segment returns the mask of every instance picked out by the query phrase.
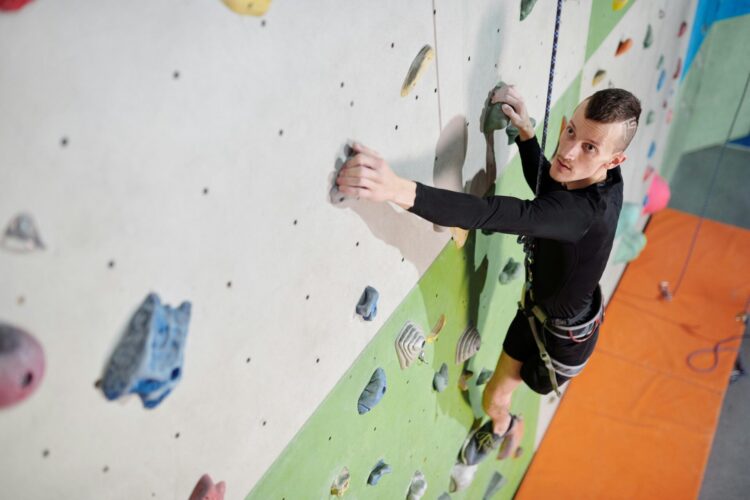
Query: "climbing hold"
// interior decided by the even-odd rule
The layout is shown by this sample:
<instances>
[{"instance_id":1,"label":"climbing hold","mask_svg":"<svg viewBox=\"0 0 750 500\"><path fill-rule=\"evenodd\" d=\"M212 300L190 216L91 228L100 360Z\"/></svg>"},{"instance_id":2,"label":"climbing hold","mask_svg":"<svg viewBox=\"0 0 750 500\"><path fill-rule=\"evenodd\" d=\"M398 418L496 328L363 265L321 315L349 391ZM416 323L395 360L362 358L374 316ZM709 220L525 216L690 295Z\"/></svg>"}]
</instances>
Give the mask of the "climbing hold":
<instances>
[{"instance_id":1,"label":"climbing hold","mask_svg":"<svg viewBox=\"0 0 750 500\"><path fill-rule=\"evenodd\" d=\"M666 72L662 69L660 73L658 81L656 91L660 91L665 81L666 76Z\"/></svg>"},{"instance_id":2,"label":"climbing hold","mask_svg":"<svg viewBox=\"0 0 750 500\"><path fill-rule=\"evenodd\" d=\"M485 384L492 376L494 372L485 368L483 368L477 378L476 385L479 386Z\"/></svg>"},{"instance_id":3,"label":"climbing hold","mask_svg":"<svg viewBox=\"0 0 750 500\"><path fill-rule=\"evenodd\" d=\"M436 342L438 338L441 331L445 325L446 321L446 316L442 313L437 322L433 328L430 334L426 339L426 343L431 343Z\"/></svg>"},{"instance_id":4,"label":"climbing hold","mask_svg":"<svg viewBox=\"0 0 750 500\"><path fill-rule=\"evenodd\" d=\"M636 231L632 231L626 233L623 235L615 253L614 260L614 264L629 262L637 258L645 246L647 241L646 237L643 233Z\"/></svg>"},{"instance_id":5,"label":"climbing hold","mask_svg":"<svg viewBox=\"0 0 750 500\"><path fill-rule=\"evenodd\" d=\"M640 204L631 202L625 202L622 206L618 220L616 229L615 238L617 238L633 230L639 219L642 207Z\"/></svg>"},{"instance_id":6,"label":"climbing hold","mask_svg":"<svg viewBox=\"0 0 750 500\"><path fill-rule=\"evenodd\" d=\"M652 45L653 41L653 30L651 24L648 24L646 33L645 37L643 41L643 47L646 49L650 47Z\"/></svg>"},{"instance_id":7,"label":"climbing hold","mask_svg":"<svg viewBox=\"0 0 750 500\"><path fill-rule=\"evenodd\" d=\"M506 482L506 478L496 471L494 471L492 476L490 479L484 494L483 496L483 500L489 500L504 486Z\"/></svg>"},{"instance_id":8,"label":"climbing hold","mask_svg":"<svg viewBox=\"0 0 750 500\"><path fill-rule=\"evenodd\" d=\"M523 21L531 12L537 0L521 0L520 15L520 21Z\"/></svg>"},{"instance_id":9,"label":"climbing hold","mask_svg":"<svg viewBox=\"0 0 750 500\"><path fill-rule=\"evenodd\" d=\"M367 481L371 485L376 485L379 481L383 475L387 474L392 472L392 468L381 459L378 462L373 469L370 474Z\"/></svg>"},{"instance_id":10,"label":"climbing hold","mask_svg":"<svg viewBox=\"0 0 750 500\"><path fill-rule=\"evenodd\" d=\"M11 219L6 229L0 244L8 250L19 252L27 252L39 249L44 249L45 247L41 239L33 218L29 213L20 213Z\"/></svg>"},{"instance_id":11,"label":"climbing hold","mask_svg":"<svg viewBox=\"0 0 750 500\"><path fill-rule=\"evenodd\" d=\"M687 23L684 21L683 21L680 26L678 32L678 37L682 37L685 33L687 28Z\"/></svg>"},{"instance_id":12,"label":"climbing hold","mask_svg":"<svg viewBox=\"0 0 750 500\"><path fill-rule=\"evenodd\" d=\"M656 145L655 141L652 141L649 146L647 157L649 159L653 157L656 151Z\"/></svg>"},{"instance_id":13,"label":"climbing hold","mask_svg":"<svg viewBox=\"0 0 750 500\"><path fill-rule=\"evenodd\" d=\"M488 103L488 106L485 110L485 114L482 129L484 134L490 134L497 130L505 128L509 122L509 118L502 110L502 103ZM495 86L494 90L501 88L506 85L502 80Z\"/></svg>"},{"instance_id":14,"label":"climbing hold","mask_svg":"<svg viewBox=\"0 0 750 500\"><path fill-rule=\"evenodd\" d=\"M408 368L413 361L420 357L426 342L425 338L421 330L411 321L407 321L401 330L395 341L395 347L400 366L402 370Z\"/></svg>"},{"instance_id":15,"label":"climbing hold","mask_svg":"<svg viewBox=\"0 0 750 500\"><path fill-rule=\"evenodd\" d=\"M448 382L448 367L446 363L442 363L441 367L435 374L433 380L433 385L434 389L438 392L442 392L447 388Z\"/></svg>"},{"instance_id":16,"label":"climbing hold","mask_svg":"<svg viewBox=\"0 0 750 500\"><path fill-rule=\"evenodd\" d=\"M508 145L513 144L520 133L517 127L511 123L509 123L506 129L506 133L508 137ZM531 123L532 127L536 127L536 121L534 118L530 118Z\"/></svg>"},{"instance_id":17,"label":"climbing hold","mask_svg":"<svg viewBox=\"0 0 750 500\"><path fill-rule=\"evenodd\" d=\"M625 53L632 47L633 43L632 38L627 38L627 39L620 41L616 50L615 57L619 56Z\"/></svg>"},{"instance_id":18,"label":"climbing hold","mask_svg":"<svg viewBox=\"0 0 750 500\"><path fill-rule=\"evenodd\" d=\"M204 474L199 480L192 492L188 500L223 500L224 498L226 486L223 480L215 485L208 474Z\"/></svg>"},{"instance_id":19,"label":"climbing hold","mask_svg":"<svg viewBox=\"0 0 750 500\"><path fill-rule=\"evenodd\" d=\"M44 375L45 369L45 361L44 352L39 342L29 333L12 325L0 322L0 408L8 407L20 402L36 390Z\"/></svg>"},{"instance_id":20,"label":"climbing hold","mask_svg":"<svg viewBox=\"0 0 750 500\"><path fill-rule=\"evenodd\" d=\"M0 0L0 11L16 11L22 8L32 0Z\"/></svg>"},{"instance_id":21,"label":"climbing hold","mask_svg":"<svg viewBox=\"0 0 750 500\"><path fill-rule=\"evenodd\" d=\"M513 454L513 458L520 458L523 454L524 450L523 447L519 446L518 447Z\"/></svg>"},{"instance_id":22,"label":"climbing hold","mask_svg":"<svg viewBox=\"0 0 750 500\"><path fill-rule=\"evenodd\" d=\"M451 500L450 496L445 492L444 492L436 499L439 500Z\"/></svg>"},{"instance_id":23,"label":"climbing hold","mask_svg":"<svg viewBox=\"0 0 750 500\"><path fill-rule=\"evenodd\" d=\"M478 330L472 326L470 324L464 331L460 337L457 344L455 360L456 364L461 364L470 358L478 352L481 346L481 340Z\"/></svg>"},{"instance_id":24,"label":"climbing hold","mask_svg":"<svg viewBox=\"0 0 750 500\"><path fill-rule=\"evenodd\" d=\"M654 168L655 167L648 165L644 171L644 176L643 174L642 181L644 182L653 174L655 170Z\"/></svg>"},{"instance_id":25,"label":"climbing hold","mask_svg":"<svg viewBox=\"0 0 750 500\"><path fill-rule=\"evenodd\" d=\"M676 68L672 76L674 78L672 79L677 79L680 75L680 74L682 67L682 59L680 58L678 58Z\"/></svg>"},{"instance_id":26,"label":"climbing hold","mask_svg":"<svg viewBox=\"0 0 750 500\"><path fill-rule=\"evenodd\" d=\"M379 403L386 391L386 376L384 371L382 368L378 367L373 373L368 383L362 392L357 403L358 412L360 415L368 412L374 408Z\"/></svg>"},{"instance_id":27,"label":"climbing hold","mask_svg":"<svg viewBox=\"0 0 750 500\"><path fill-rule=\"evenodd\" d=\"M612 4L612 8L614 12L620 10L626 6L628 2L628 0L613 0Z\"/></svg>"},{"instance_id":28,"label":"climbing hold","mask_svg":"<svg viewBox=\"0 0 750 500\"><path fill-rule=\"evenodd\" d=\"M643 208L643 214L652 214L667 207L670 196L670 189L668 184L657 172L652 175L653 178L649 187L647 195L647 200Z\"/></svg>"},{"instance_id":29,"label":"climbing hold","mask_svg":"<svg viewBox=\"0 0 750 500\"><path fill-rule=\"evenodd\" d=\"M468 237L469 231L465 229L457 227L451 227L450 230L452 237L457 248L460 249L464 246L466 241Z\"/></svg>"},{"instance_id":30,"label":"climbing hold","mask_svg":"<svg viewBox=\"0 0 750 500\"><path fill-rule=\"evenodd\" d=\"M452 469L449 490L451 493L461 491L467 488L472 483L479 466L479 464L470 465L466 465L460 462L457 462Z\"/></svg>"},{"instance_id":31,"label":"climbing hold","mask_svg":"<svg viewBox=\"0 0 750 500\"><path fill-rule=\"evenodd\" d=\"M402 85L401 92L402 97L407 96L416 85L416 83L434 58L434 51L430 45L425 45L418 53L412 62Z\"/></svg>"},{"instance_id":32,"label":"climbing hold","mask_svg":"<svg viewBox=\"0 0 750 500\"><path fill-rule=\"evenodd\" d=\"M224 4L230 9L236 13L242 15L261 16L265 14L269 8L272 0L223 0Z\"/></svg>"},{"instance_id":33,"label":"climbing hold","mask_svg":"<svg viewBox=\"0 0 750 500\"><path fill-rule=\"evenodd\" d=\"M427 489L427 484L426 479L424 475L421 471L417 470L411 480L411 481L407 497L407 500L420 500L424 495Z\"/></svg>"},{"instance_id":34,"label":"climbing hold","mask_svg":"<svg viewBox=\"0 0 750 500\"><path fill-rule=\"evenodd\" d=\"M606 74L606 72L607 71L599 69L595 74L592 80L592 86L597 86L604 78Z\"/></svg>"},{"instance_id":35,"label":"climbing hold","mask_svg":"<svg viewBox=\"0 0 750 500\"><path fill-rule=\"evenodd\" d=\"M665 55L661 54L658 60L657 65L657 69L661 68L664 62L664 56Z\"/></svg>"},{"instance_id":36,"label":"climbing hold","mask_svg":"<svg viewBox=\"0 0 750 500\"><path fill-rule=\"evenodd\" d=\"M663 19L664 18L666 14L664 10L663 9L659 9L658 15L659 19Z\"/></svg>"},{"instance_id":37,"label":"climbing hold","mask_svg":"<svg viewBox=\"0 0 750 500\"><path fill-rule=\"evenodd\" d=\"M654 116L655 114L653 110L649 110L646 117L646 125L648 125L652 123L654 119Z\"/></svg>"},{"instance_id":38,"label":"climbing hold","mask_svg":"<svg viewBox=\"0 0 750 500\"><path fill-rule=\"evenodd\" d=\"M331 486L330 493L335 496L342 497L348 489L350 485L350 474L348 468L344 467L338 477L334 481Z\"/></svg>"},{"instance_id":39,"label":"climbing hold","mask_svg":"<svg viewBox=\"0 0 750 500\"><path fill-rule=\"evenodd\" d=\"M466 369L461 372L458 382L458 386L461 391L468 391L468 383L474 375L473 371Z\"/></svg>"},{"instance_id":40,"label":"climbing hold","mask_svg":"<svg viewBox=\"0 0 750 500\"><path fill-rule=\"evenodd\" d=\"M673 113L672 109L669 109L666 114L665 119L665 121L667 124L671 123L672 119Z\"/></svg>"},{"instance_id":41,"label":"climbing hold","mask_svg":"<svg viewBox=\"0 0 750 500\"><path fill-rule=\"evenodd\" d=\"M501 284L507 284L521 276L524 270L522 263L514 260L511 256L504 266L499 276L499 280Z\"/></svg>"},{"instance_id":42,"label":"climbing hold","mask_svg":"<svg viewBox=\"0 0 750 500\"><path fill-rule=\"evenodd\" d=\"M367 321L371 321L377 314L377 303L379 298L379 294L377 290L371 286L367 286L363 292L356 307L356 313L361 316Z\"/></svg>"},{"instance_id":43,"label":"climbing hold","mask_svg":"<svg viewBox=\"0 0 750 500\"><path fill-rule=\"evenodd\" d=\"M137 393L141 398L145 408L154 408L171 392L181 378L183 361L183 355L191 313L191 302L184 302L176 309L162 304L158 295L151 292L132 317L125 333L116 347L107 364L101 387L107 399L113 400L129 393Z\"/></svg>"}]
</instances>

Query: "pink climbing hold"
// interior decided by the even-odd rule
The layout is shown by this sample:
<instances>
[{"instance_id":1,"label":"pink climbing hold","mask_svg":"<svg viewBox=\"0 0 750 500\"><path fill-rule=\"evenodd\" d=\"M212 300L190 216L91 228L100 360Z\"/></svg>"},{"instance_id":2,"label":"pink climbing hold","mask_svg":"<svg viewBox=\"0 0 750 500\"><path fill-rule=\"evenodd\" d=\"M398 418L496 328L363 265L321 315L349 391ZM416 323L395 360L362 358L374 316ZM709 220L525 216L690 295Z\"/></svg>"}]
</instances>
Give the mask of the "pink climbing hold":
<instances>
[{"instance_id":1,"label":"pink climbing hold","mask_svg":"<svg viewBox=\"0 0 750 500\"><path fill-rule=\"evenodd\" d=\"M199 480L189 498L189 500L223 500L226 488L225 483L222 481L216 484L215 485L208 474L204 474Z\"/></svg>"},{"instance_id":2,"label":"pink climbing hold","mask_svg":"<svg viewBox=\"0 0 750 500\"><path fill-rule=\"evenodd\" d=\"M0 11L15 11L20 10L24 6L32 0L0 0Z\"/></svg>"},{"instance_id":3,"label":"pink climbing hold","mask_svg":"<svg viewBox=\"0 0 750 500\"><path fill-rule=\"evenodd\" d=\"M682 67L682 59L680 58L678 58L677 65L674 73L673 74L673 79L677 79L680 75L680 74Z\"/></svg>"},{"instance_id":4,"label":"pink climbing hold","mask_svg":"<svg viewBox=\"0 0 750 500\"><path fill-rule=\"evenodd\" d=\"M43 377L45 369L45 361L43 349L37 340L30 334L16 327L0 322L0 408L9 407L27 398L37 388Z\"/></svg>"},{"instance_id":5,"label":"pink climbing hold","mask_svg":"<svg viewBox=\"0 0 750 500\"><path fill-rule=\"evenodd\" d=\"M670 189L668 183L657 173L655 172L651 175L652 179L646 198L646 202L643 208L643 214L652 214L667 207L670 197Z\"/></svg>"},{"instance_id":6,"label":"pink climbing hold","mask_svg":"<svg viewBox=\"0 0 750 500\"><path fill-rule=\"evenodd\" d=\"M678 37L682 37L685 33L687 28L687 23L684 21L683 21L680 26L678 33Z\"/></svg>"},{"instance_id":7,"label":"pink climbing hold","mask_svg":"<svg viewBox=\"0 0 750 500\"><path fill-rule=\"evenodd\" d=\"M655 171L654 167L650 165L646 167L642 180L643 182L647 181L650 177Z\"/></svg>"}]
</instances>

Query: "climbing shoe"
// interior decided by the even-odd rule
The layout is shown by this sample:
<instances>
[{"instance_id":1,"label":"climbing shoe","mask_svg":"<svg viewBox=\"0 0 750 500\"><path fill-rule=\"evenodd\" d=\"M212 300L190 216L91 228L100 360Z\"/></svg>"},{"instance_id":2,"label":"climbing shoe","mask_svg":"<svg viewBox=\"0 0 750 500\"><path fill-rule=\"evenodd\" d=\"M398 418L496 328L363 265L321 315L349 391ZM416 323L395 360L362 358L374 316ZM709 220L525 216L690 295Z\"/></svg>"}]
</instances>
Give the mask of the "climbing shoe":
<instances>
[{"instance_id":1,"label":"climbing shoe","mask_svg":"<svg viewBox=\"0 0 750 500\"><path fill-rule=\"evenodd\" d=\"M485 459L487 455L499 448L501 449L499 458L505 458L516 451L519 445L523 430L522 420L518 416L511 414L511 420L508 428L504 434L500 435L493 433L493 421L489 420L484 424L478 428L470 432L459 453L459 461L464 464L469 465L475 465Z\"/></svg>"}]
</instances>

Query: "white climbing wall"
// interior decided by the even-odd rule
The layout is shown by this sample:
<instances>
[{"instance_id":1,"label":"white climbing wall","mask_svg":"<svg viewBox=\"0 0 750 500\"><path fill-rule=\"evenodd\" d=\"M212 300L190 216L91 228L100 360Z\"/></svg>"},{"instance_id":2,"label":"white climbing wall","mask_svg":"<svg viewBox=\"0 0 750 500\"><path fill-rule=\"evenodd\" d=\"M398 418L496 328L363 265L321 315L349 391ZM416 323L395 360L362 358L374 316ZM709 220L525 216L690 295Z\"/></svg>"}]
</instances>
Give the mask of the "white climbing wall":
<instances>
[{"instance_id":1,"label":"white climbing wall","mask_svg":"<svg viewBox=\"0 0 750 500\"><path fill-rule=\"evenodd\" d=\"M499 79L518 85L536 119L543 119L554 12L544 0L521 25L516 1L470 0L274 2L263 18L237 16L218 0L34 1L20 12L0 15L0 225L22 210L34 215L47 249L30 254L0 253L0 319L32 331L44 346L48 371L38 391L22 404L0 411L0 476L8 499L186 498L203 472L228 483L227 499L245 496L449 241L450 234L392 205L350 201L334 207L327 195L340 151L347 139L356 139L381 152L399 175L426 183L438 183L433 157L445 152L445 185L464 185L485 167L485 144L477 124L486 95ZM645 110L656 108L658 134L639 132L624 170L644 168L649 141L666 138L661 94L654 96L657 54L665 52L669 89L676 59L688 42L657 30L654 48L641 59L633 49L614 70L612 55L621 34L633 28L636 48L654 9L670 9L664 23L690 22L695 1L636 3L587 64L584 60L591 0L565 1L553 100L567 89L582 70L582 96L592 93L591 76L599 65L612 68L607 79L641 96ZM93 387L131 314L151 290L174 307L186 299L193 303L182 381L158 408L145 411L137 397L110 403ZM438 55L407 98L398 94L411 61L425 43L435 47ZM381 292L376 320L367 323L354 316L354 305L367 284ZM517 151L498 133L496 151L499 174ZM626 200L641 201L640 173L626 179ZM609 268L604 292L609 295L623 269Z\"/></svg>"}]
</instances>

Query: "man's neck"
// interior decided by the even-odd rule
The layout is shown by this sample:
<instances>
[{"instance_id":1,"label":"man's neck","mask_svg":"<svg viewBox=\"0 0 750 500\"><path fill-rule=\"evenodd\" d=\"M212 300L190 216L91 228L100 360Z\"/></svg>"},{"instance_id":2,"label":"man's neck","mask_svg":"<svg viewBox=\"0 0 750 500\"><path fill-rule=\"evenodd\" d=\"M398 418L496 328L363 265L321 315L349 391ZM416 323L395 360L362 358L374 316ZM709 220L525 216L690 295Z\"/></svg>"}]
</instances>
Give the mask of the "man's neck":
<instances>
[{"instance_id":1,"label":"man's neck","mask_svg":"<svg viewBox=\"0 0 750 500\"><path fill-rule=\"evenodd\" d=\"M582 189L594 184L605 181L608 175L608 170L604 170L602 174L588 178L575 181L568 183L561 183L566 190Z\"/></svg>"}]
</instances>

